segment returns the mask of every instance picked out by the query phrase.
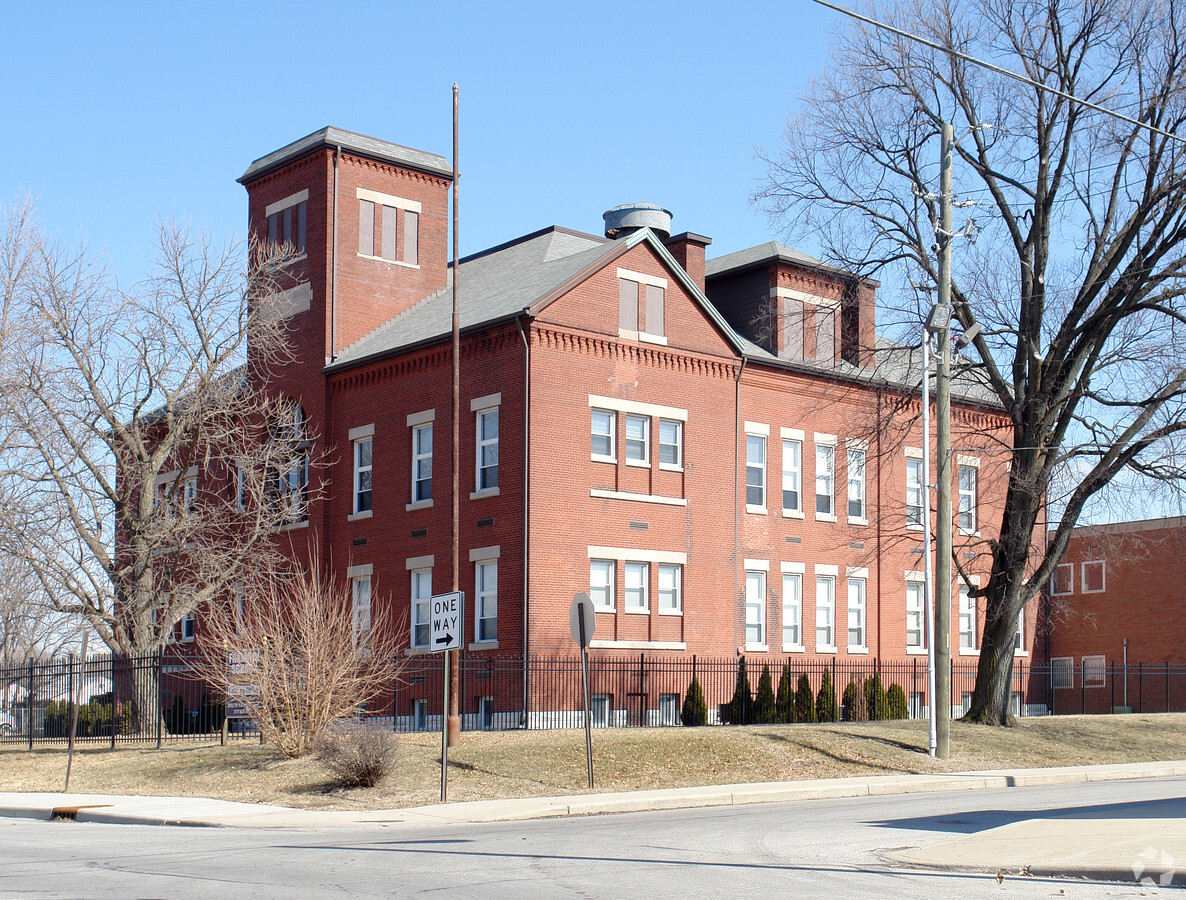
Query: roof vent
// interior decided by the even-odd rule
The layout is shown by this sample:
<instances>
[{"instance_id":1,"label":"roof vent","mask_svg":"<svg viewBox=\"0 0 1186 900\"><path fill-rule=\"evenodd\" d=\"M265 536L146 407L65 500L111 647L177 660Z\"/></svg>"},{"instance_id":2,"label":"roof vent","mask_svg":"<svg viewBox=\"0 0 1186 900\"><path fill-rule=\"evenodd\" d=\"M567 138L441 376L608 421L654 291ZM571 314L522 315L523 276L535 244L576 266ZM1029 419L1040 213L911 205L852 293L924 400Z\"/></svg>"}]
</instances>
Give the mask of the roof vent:
<instances>
[{"instance_id":1,"label":"roof vent","mask_svg":"<svg viewBox=\"0 0 1186 900\"><path fill-rule=\"evenodd\" d=\"M672 215L670 211L651 203L640 202L618 206L604 213L605 229L605 237L614 238L623 237L643 227L648 227L662 239L670 237Z\"/></svg>"}]
</instances>

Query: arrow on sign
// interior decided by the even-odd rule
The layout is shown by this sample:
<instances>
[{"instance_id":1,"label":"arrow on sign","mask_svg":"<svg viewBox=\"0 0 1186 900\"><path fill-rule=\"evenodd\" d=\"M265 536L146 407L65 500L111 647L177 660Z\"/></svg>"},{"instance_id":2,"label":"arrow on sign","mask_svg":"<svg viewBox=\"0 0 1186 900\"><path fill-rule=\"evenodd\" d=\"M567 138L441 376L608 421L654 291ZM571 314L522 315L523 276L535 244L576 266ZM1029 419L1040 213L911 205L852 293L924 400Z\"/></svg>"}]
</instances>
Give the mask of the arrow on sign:
<instances>
[{"instance_id":1,"label":"arrow on sign","mask_svg":"<svg viewBox=\"0 0 1186 900\"><path fill-rule=\"evenodd\" d=\"M447 645L451 644L453 640L453 636L451 632L446 632L437 636L435 642L436 645Z\"/></svg>"}]
</instances>

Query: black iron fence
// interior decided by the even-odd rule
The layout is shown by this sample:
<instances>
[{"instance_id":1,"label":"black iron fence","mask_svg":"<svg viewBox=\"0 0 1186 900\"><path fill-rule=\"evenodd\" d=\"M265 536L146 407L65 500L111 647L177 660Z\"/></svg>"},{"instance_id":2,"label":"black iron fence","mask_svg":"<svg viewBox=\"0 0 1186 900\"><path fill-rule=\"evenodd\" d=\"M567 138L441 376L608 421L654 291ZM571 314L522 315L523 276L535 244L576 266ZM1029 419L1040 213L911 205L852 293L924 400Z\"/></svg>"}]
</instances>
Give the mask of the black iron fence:
<instances>
[{"instance_id":1,"label":"black iron fence","mask_svg":"<svg viewBox=\"0 0 1186 900\"><path fill-rule=\"evenodd\" d=\"M905 661L800 659L747 660L748 701L745 710L737 710L738 659L592 653L589 662L591 724L601 727L651 727L684 725L685 706L693 680L699 685L707 724L753 720L765 669L769 670L770 694L807 694L817 719L827 721L928 715L926 659ZM89 659L84 666L75 658L0 669L0 743L34 746L66 739L78 697L77 739L85 743L156 743L258 734L253 723L197 675L185 656L167 651L142 657L103 656ZM485 654L461 660L459 706L464 730L553 729L584 727L580 657L503 657ZM1016 661L1011 684L1012 712L1018 716L1127 712L1186 712L1186 666L1163 664L1032 664ZM365 715L399 732L440 730L442 717L443 660L439 655L406 658L397 681L366 706ZM952 667L952 715L960 716L969 706L975 678L975 662L955 662ZM791 699L775 719L803 721L803 708Z\"/></svg>"}]
</instances>

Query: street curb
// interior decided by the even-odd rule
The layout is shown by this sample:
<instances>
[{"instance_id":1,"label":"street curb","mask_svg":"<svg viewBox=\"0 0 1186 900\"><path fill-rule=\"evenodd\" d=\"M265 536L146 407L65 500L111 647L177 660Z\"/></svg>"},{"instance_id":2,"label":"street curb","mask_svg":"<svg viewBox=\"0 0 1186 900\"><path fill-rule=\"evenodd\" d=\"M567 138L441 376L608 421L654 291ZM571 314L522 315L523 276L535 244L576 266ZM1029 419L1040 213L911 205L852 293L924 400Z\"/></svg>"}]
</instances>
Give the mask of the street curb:
<instances>
[{"instance_id":1,"label":"street curb","mask_svg":"<svg viewBox=\"0 0 1186 900\"><path fill-rule=\"evenodd\" d=\"M931 774L867 776L801 781L726 785L556 797L471 801L401 809L358 811L317 811L195 798L44 794L0 794L0 817L49 820L55 807L76 807L77 822L215 827L314 828L372 825L480 823L655 810L685 809L763 803L882 796L927 792L959 791L1186 776L1186 760L1132 764Z\"/></svg>"}]
</instances>

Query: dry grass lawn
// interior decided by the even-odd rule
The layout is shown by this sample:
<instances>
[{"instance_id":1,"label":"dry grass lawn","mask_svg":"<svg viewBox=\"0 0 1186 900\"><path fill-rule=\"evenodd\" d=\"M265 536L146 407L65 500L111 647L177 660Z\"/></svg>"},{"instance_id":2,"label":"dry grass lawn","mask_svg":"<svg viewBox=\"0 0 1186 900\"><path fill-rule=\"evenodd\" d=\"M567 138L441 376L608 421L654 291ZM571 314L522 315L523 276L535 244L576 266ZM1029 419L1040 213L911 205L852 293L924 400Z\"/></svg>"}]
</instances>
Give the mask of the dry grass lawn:
<instances>
[{"instance_id":1,"label":"dry grass lawn","mask_svg":"<svg viewBox=\"0 0 1186 900\"><path fill-rule=\"evenodd\" d=\"M1031 718L1011 730L952 723L951 759L937 762L926 755L928 735L926 721L820 725L632 729L596 729L592 738L597 792L865 775L1094 764L1186 759L1186 714L1069 717ZM378 789L335 789L326 771L313 759L282 760L270 748L248 741L219 744L171 744L162 749L80 749L74 760L70 788L76 792L207 797L318 809L378 809L430 804L440 799L440 734L400 735L397 770ZM450 801L586 793L584 731L464 732L460 745L450 750ZM0 748L0 791L61 791L66 764L65 748L26 749Z\"/></svg>"}]
</instances>

